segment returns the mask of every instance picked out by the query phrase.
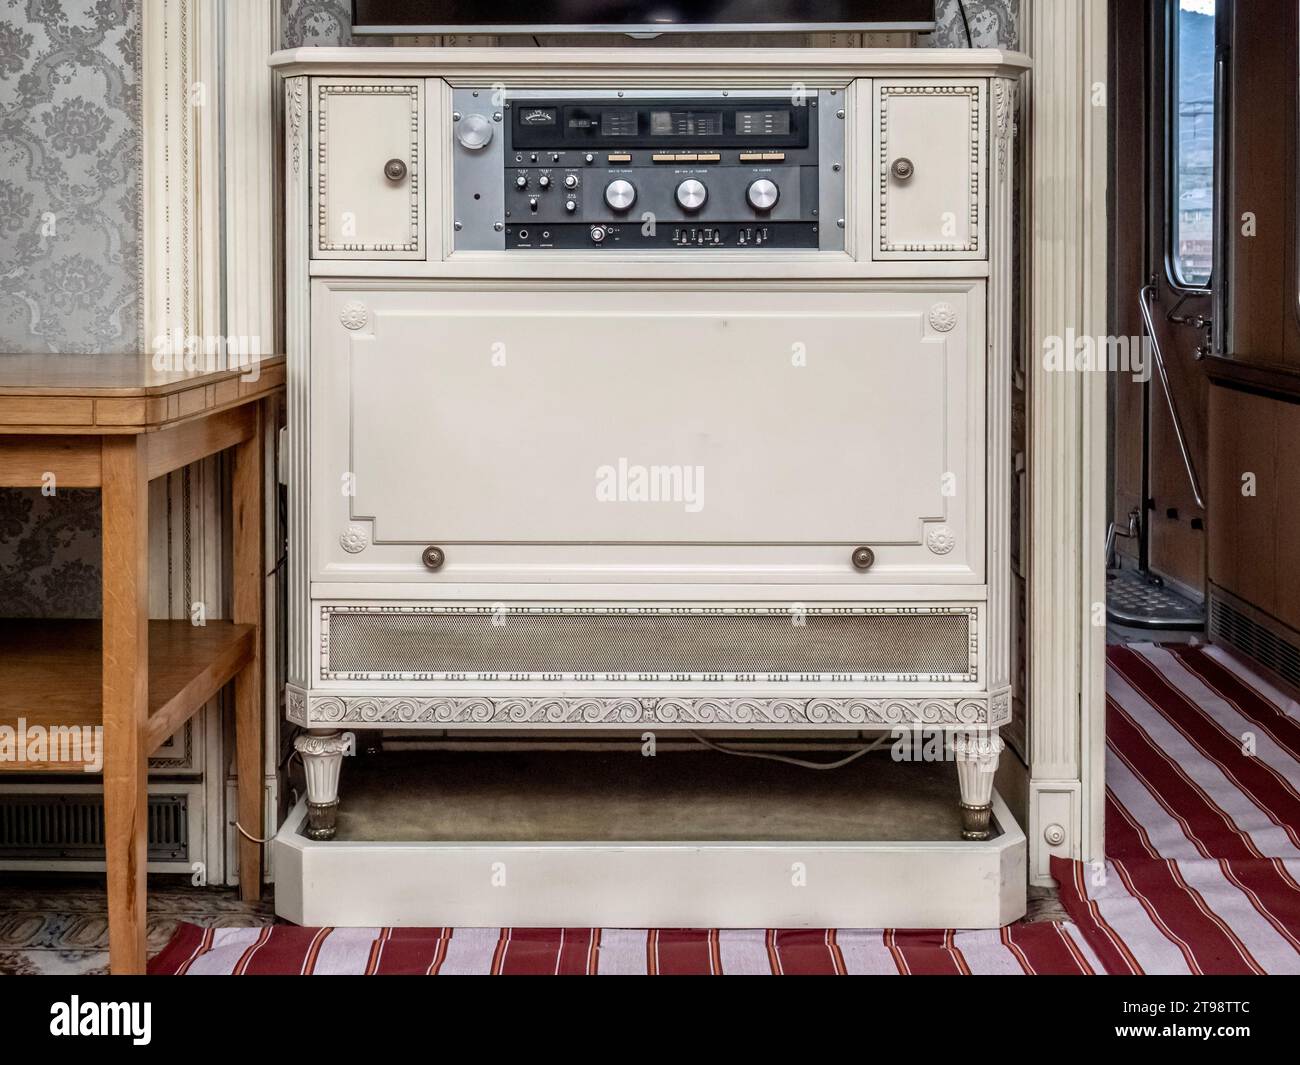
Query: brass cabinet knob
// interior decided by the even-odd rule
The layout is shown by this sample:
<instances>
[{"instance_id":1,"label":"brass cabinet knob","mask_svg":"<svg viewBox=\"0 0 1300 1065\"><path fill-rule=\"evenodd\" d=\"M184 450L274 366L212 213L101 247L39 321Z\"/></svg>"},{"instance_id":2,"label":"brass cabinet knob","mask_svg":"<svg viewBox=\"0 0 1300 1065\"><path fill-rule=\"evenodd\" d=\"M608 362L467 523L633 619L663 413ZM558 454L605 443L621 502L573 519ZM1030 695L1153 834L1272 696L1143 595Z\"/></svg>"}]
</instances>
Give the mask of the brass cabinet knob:
<instances>
[{"instance_id":1,"label":"brass cabinet knob","mask_svg":"<svg viewBox=\"0 0 1300 1065\"><path fill-rule=\"evenodd\" d=\"M861 571L867 571L874 565L875 559L874 552L868 547L862 546L857 548L852 552L851 559L852 565L857 569Z\"/></svg>"},{"instance_id":2,"label":"brass cabinet knob","mask_svg":"<svg viewBox=\"0 0 1300 1065\"><path fill-rule=\"evenodd\" d=\"M396 183L401 181L407 176L407 165L402 159L395 158L389 160L384 167L384 174L391 181Z\"/></svg>"},{"instance_id":3,"label":"brass cabinet knob","mask_svg":"<svg viewBox=\"0 0 1300 1065\"><path fill-rule=\"evenodd\" d=\"M446 559L445 552L440 548L436 546L429 546L422 553L422 561L425 566L432 571L438 571L444 564Z\"/></svg>"},{"instance_id":4,"label":"brass cabinet knob","mask_svg":"<svg viewBox=\"0 0 1300 1065\"><path fill-rule=\"evenodd\" d=\"M893 162L891 169L894 178L900 181L905 181L911 178L915 171L914 165L911 160L905 157L900 157Z\"/></svg>"}]
</instances>

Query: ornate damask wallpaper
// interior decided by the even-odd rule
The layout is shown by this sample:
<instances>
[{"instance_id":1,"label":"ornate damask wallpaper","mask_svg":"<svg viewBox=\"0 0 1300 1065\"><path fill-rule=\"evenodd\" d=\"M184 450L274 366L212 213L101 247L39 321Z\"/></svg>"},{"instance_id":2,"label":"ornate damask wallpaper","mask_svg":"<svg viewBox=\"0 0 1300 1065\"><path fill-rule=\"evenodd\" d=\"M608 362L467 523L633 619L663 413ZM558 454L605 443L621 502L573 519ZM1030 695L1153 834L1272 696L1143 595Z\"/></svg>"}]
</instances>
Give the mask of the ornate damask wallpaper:
<instances>
[{"instance_id":1,"label":"ornate damask wallpaper","mask_svg":"<svg viewBox=\"0 0 1300 1065\"><path fill-rule=\"evenodd\" d=\"M141 0L0 0L0 353L61 352L129 352L139 350L141 142L139 87ZM50 499L35 491L0 491L0 614L8 616L95 616L99 610L99 521L97 492L67 490Z\"/></svg>"},{"instance_id":2,"label":"ornate damask wallpaper","mask_svg":"<svg viewBox=\"0 0 1300 1065\"><path fill-rule=\"evenodd\" d=\"M0 5L0 352L89 352L139 350L138 317L141 295L140 258L140 0L4 0Z\"/></svg>"},{"instance_id":3,"label":"ornate damask wallpaper","mask_svg":"<svg viewBox=\"0 0 1300 1065\"><path fill-rule=\"evenodd\" d=\"M962 19L958 0L936 0L937 31L929 38L929 45L937 47L961 48L969 46L1011 49L1019 49L1019 12L1021 0L965 0L966 19L970 29L970 41L966 36L966 25Z\"/></svg>"}]
</instances>

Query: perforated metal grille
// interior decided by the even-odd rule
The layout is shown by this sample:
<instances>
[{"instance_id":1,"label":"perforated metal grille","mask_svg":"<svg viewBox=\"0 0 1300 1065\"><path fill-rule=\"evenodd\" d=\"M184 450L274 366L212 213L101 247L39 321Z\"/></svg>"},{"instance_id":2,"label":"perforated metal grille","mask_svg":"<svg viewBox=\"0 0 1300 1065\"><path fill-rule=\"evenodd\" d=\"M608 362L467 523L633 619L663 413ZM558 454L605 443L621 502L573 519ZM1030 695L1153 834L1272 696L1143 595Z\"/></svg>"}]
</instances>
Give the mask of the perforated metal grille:
<instances>
[{"instance_id":1,"label":"perforated metal grille","mask_svg":"<svg viewBox=\"0 0 1300 1065\"><path fill-rule=\"evenodd\" d=\"M515 613L491 614L352 612L329 612L326 672L333 674L650 674L663 675L762 674L947 675L965 677L970 673L970 618L968 613L810 614L795 616L788 612L755 614Z\"/></svg>"},{"instance_id":2,"label":"perforated metal grille","mask_svg":"<svg viewBox=\"0 0 1300 1065\"><path fill-rule=\"evenodd\" d=\"M1295 641L1295 635L1290 630L1244 604L1240 606L1218 593L1211 596L1210 633L1216 641L1228 644L1292 684L1300 686L1300 648Z\"/></svg>"},{"instance_id":3,"label":"perforated metal grille","mask_svg":"<svg viewBox=\"0 0 1300 1065\"><path fill-rule=\"evenodd\" d=\"M0 859L57 861L102 860L104 856L104 812L102 796L38 794L0 794ZM184 795L152 795L148 797L147 816L148 861L185 860L188 856L188 797Z\"/></svg>"}]
</instances>

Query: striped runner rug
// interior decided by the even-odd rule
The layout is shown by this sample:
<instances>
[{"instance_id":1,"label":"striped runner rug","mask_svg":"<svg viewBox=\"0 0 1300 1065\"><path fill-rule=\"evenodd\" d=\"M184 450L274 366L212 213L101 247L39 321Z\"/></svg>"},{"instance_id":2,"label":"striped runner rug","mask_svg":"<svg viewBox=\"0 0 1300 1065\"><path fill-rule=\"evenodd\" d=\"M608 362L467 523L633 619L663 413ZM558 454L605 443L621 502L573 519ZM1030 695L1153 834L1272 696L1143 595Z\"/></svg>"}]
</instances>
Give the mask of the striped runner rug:
<instances>
[{"instance_id":1,"label":"striped runner rug","mask_svg":"<svg viewBox=\"0 0 1300 1065\"><path fill-rule=\"evenodd\" d=\"M1106 862L1093 865L1057 860L1052 865L1066 909L1109 973L1300 974L1300 704L1217 647L1139 645L1113 646L1108 650Z\"/></svg>"},{"instance_id":2,"label":"striped runner rug","mask_svg":"<svg viewBox=\"0 0 1300 1065\"><path fill-rule=\"evenodd\" d=\"M1089 944L1067 923L1042 922L989 931L745 930L681 930L430 928L306 928L292 927L204 929L185 924L148 968L152 974L214 975L299 974L387 975L675 975L1092 974L1105 972Z\"/></svg>"},{"instance_id":3,"label":"striped runner rug","mask_svg":"<svg viewBox=\"0 0 1300 1065\"><path fill-rule=\"evenodd\" d=\"M1020 924L996 931L846 930L726 930L297 928L205 929L185 924L149 966L157 974L799 974L1179 974L1300 973L1300 705L1217 647L1132 645L1108 649L1106 862L1093 865L1054 859L1052 869L1072 921Z\"/></svg>"}]
</instances>

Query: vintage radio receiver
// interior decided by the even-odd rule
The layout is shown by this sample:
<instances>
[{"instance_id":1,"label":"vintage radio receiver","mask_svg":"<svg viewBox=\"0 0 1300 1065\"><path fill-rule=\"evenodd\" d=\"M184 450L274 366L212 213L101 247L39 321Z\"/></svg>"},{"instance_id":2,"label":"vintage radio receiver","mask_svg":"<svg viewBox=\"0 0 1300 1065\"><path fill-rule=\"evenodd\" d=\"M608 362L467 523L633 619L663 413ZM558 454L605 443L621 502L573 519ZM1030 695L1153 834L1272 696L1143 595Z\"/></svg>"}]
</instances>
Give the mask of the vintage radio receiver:
<instances>
[{"instance_id":1,"label":"vintage radio receiver","mask_svg":"<svg viewBox=\"0 0 1300 1065\"><path fill-rule=\"evenodd\" d=\"M462 89L454 92L454 193L456 250L604 248L619 251L670 248L808 249L844 250L844 113L842 92L807 90L781 96L770 92L674 92L662 90L589 92L522 91L494 96L490 91Z\"/></svg>"}]
</instances>

